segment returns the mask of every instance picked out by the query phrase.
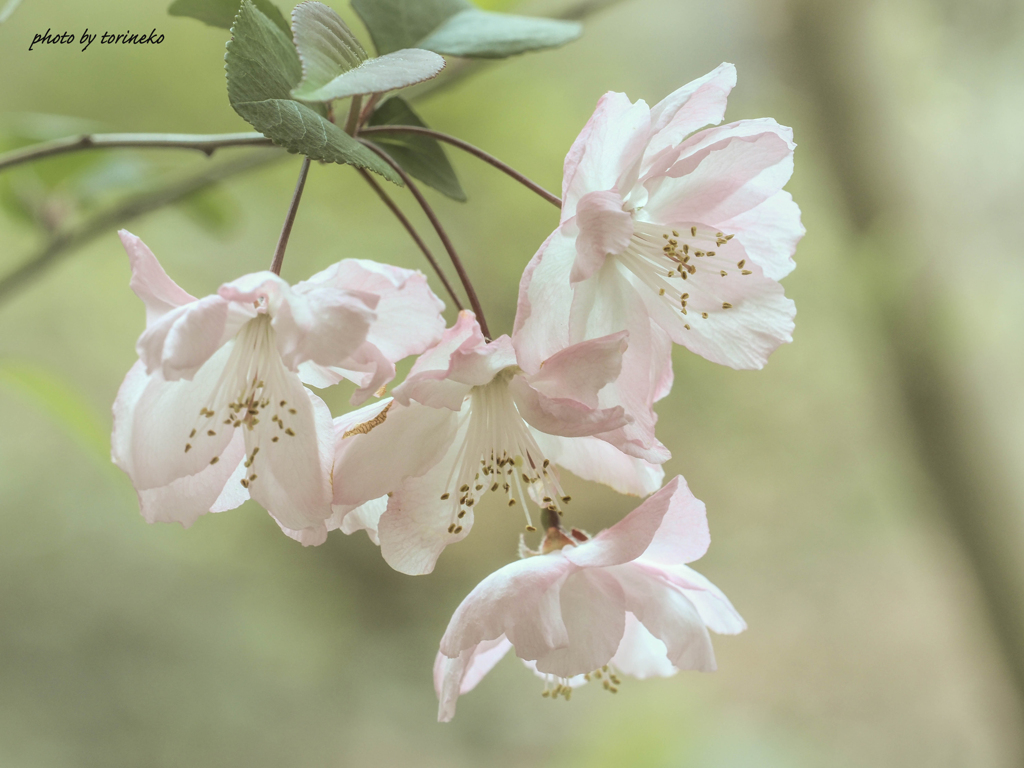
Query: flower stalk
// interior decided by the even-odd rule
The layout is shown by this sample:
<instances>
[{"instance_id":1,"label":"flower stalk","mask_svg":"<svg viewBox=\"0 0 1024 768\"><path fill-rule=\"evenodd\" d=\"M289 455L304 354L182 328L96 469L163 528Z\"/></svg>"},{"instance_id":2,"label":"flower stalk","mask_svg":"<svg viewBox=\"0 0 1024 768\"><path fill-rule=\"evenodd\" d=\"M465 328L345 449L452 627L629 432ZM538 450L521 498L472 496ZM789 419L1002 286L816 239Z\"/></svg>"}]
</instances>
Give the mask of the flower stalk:
<instances>
[{"instance_id":1,"label":"flower stalk","mask_svg":"<svg viewBox=\"0 0 1024 768\"><path fill-rule=\"evenodd\" d=\"M439 131L419 126L405 125L388 125L386 126L373 126L362 129L361 134L413 133L425 135L456 147L478 158L500 170L556 207L561 208L562 203L561 199L499 159L479 148L465 141Z\"/></svg>"},{"instance_id":2,"label":"flower stalk","mask_svg":"<svg viewBox=\"0 0 1024 768\"><path fill-rule=\"evenodd\" d=\"M303 160L293 196L276 248L270 271L279 276L285 252L304 188L310 165L310 160L307 155Z\"/></svg>"},{"instance_id":3,"label":"flower stalk","mask_svg":"<svg viewBox=\"0 0 1024 768\"><path fill-rule=\"evenodd\" d=\"M417 186L407 172L386 152L372 143L363 139L356 139L379 156L393 168L400 176L421 207L437 233L449 256L467 294L472 309L476 316L485 337L492 338L487 325L479 298L465 269L450 239L435 213Z\"/></svg>"},{"instance_id":4,"label":"flower stalk","mask_svg":"<svg viewBox=\"0 0 1024 768\"><path fill-rule=\"evenodd\" d=\"M372 177L365 169L357 169L360 174L404 227L424 255L448 293L459 312L464 308L454 289L426 244L405 215L393 200Z\"/></svg>"}]
</instances>

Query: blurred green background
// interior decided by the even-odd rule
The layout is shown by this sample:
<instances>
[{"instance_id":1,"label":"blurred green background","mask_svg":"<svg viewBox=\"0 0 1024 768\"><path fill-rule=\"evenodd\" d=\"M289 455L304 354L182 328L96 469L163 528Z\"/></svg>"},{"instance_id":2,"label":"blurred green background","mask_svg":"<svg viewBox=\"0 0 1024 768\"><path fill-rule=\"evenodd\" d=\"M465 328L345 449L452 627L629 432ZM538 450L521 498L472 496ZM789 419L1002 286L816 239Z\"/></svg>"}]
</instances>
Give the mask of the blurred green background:
<instances>
[{"instance_id":1,"label":"blurred green background","mask_svg":"<svg viewBox=\"0 0 1024 768\"><path fill-rule=\"evenodd\" d=\"M799 147L792 190L808 230L785 288L799 308L795 338L760 372L732 372L677 349L675 390L660 406L659 436L675 453L666 470L683 474L708 508L714 544L697 567L725 590L751 626L741 636L715 638L719 672L624 684L616 698L592 686L563 703L540 698L541 683L509 657L461 703L454 723L438 726L430 666L451 611L480 578L514 557L521 517L487 505L469 542L445 552L434 575L410 579L390 570L364 535L334 535L319 549L300 548L257 506L201 519L192 529L143 523L128 479L108 463L109 408L145 323L114 228L3 299L0 320L0 764L23 766L701 766L1018 766L1024 762L1024 397L1023 149L1017 135L1024 112L1024 7L1008 0L626 0L587 18L584 37L564 48L489 65L416 106L430 124L488 149L554 191L560 187L562 157L604 90L620 90L650 103L726 60L739 66L727 120L769 115L794 128ZM165 15L166 0L25 0L0 31L0 134L8 148L85 129L203 133L248 130L226 103L222 56L227 32ZM196 296L269 263L300 162L292 156L189 201L130 222L176 280ZM47 240L40 227L59 227L167 176L198 171L211 161L182 152L108 153L53 160L0 175L0 277L28 260ZM471 270L496 333L510 331L520 270L558 219L552 207L475 159L448 152L471 199L463 206L428 192ZM342 257L361 257L421 268L419 252L350 168L313 165L282 275L295 281ZM34 32L84 29L164 32L161 46L27 49ZM629 511L636 502L571 479L572 522L595 531ZM515 5L523 13L556 13L568 5L538 0ZM404 191L391 190L416 223L424 223ZM346 391L327 393L334 413L345 411ZM364 36L346 4L331 3Z\"/></svg>"}]
</instances>

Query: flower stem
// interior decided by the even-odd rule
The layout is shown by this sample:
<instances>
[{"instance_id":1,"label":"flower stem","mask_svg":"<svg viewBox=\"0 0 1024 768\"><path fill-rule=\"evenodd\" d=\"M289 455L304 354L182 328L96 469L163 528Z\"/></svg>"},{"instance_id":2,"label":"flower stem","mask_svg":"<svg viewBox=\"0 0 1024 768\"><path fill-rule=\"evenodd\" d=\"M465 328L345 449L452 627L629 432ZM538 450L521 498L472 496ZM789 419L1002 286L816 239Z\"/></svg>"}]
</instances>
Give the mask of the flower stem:
<instances>
[{"instance_id":1,"label":"flower stem","mask_svg":"<svg viewBox=\"0 0 1024 768\"><path fill-rule=\"evenodd\" d=\"M293 196L277 245L270 270L275 274L280 275L284 255L300 202L310 165L310 159L307 155L303 160Z\"/></svg>"},{"instance_id":2,"label":"flower stem","mask_svg":"<svg viewBox=\"0 0 1024 768\"><path fill-rule=\"evenodd\" d=\"M390 133L415 133L428 136L456 147L492 165L557 207L561 208L562 200L505 163L481 149L460 139L432 129L419 126L405 125L387 125L385 126L373 126L362 129L361 134Z\"/></svg>"},{"instance_id":3,"label":"flower stem","mask_svg":"<svg viewBox=\"0 0 1024 768\"><path fill-rule=\"evenodd\" d=\"M187 134L131 133L87 134L59 139L38 144L0 155L0 171L25 163L57 155L91 149L134 148L169 149L185 149L199 151L210 157L219 148L235 146L272 146L271 140L256 132L203 135Z\"/></svg>"},{"instance_id":4,"label":"flower stem","mask_svg":"<svg viewBox=\"0 0 1024 768\"><path fill-rule=\"evenodd\" d=\"M398 206L373 178L368 172L361 168L357 168L358 172L374 190L403 226L423 253L445 288L458 310L462 310L463 306L452 286L431 252L411 223Z\"/></svg>"},{"instance_id":5,"label":"flower stem","mask_svg":"<svg viewBox=\"0 0 1024 768\"><path fill-rule=\"evenodd\" d=\"M352 97L346 123L345 130L350 135L355 136L358 131L359 119L361 114L362 96L357 95Z\"/></svg>"},{"instance_id":6,"label":"flower stem","mask_svg":"<svg viewBox=\"0 0 1024 768\"><path fill-rule=\"evenodd\" d=\"M437 233L449 256L467 294L472 309L480 326L483 335L487 338L491 338L479 299L470 279L447 234L433 210L407 172L387 153L379 147L370 142L363 139L357 139L361 143L379 156L393 168L400 176L421 207Z\"/></svg>"}]
</instances>

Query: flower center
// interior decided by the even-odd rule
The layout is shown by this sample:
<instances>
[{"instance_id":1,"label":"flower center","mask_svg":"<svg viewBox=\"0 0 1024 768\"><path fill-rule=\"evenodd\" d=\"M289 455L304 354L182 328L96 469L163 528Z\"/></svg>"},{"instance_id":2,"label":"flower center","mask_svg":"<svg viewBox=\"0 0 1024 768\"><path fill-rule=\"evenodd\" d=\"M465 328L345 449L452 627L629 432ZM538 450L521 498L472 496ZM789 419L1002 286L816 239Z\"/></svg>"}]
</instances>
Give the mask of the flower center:
<instances>
[{"instance_id":1,"label":"flower center","mask_svg":"<svg viewBox=\"0 0 1024 768\"><path fill-rule=\"evenodd\" d=\"M682 225L672 228L634 220L634 232L626 249L617 256L621 264L677 311L689 318L708 319L708 309L731 309L733 304L701 295L705 290L700 279L696 283L687 281L695 275L702 279L714 275L726 278L731 272L745 276L752 274L744 259L734 263L725 252L734 235L696 225ZM691 303L690 291L694 292L696 298L716 301L714 306L702 306L695 312L687 305ZM684 326L688 331L691 327L687 322Z\"/></svg>"},{"instance_id":2,"label":"flower center","mask_svg":"<svg viewBox=\"0 0 1024 768\"><path fill-rule=\"evenodd\" d=\"M474 387L463 407L457 440L461 444L441 500L453 500L453 511L448 533L462 533L461 520L485 493L501 491L507 496L509 508L522 503L528 531L536 531L526 504L526 489L531 489L534 501L544 509L561 514L560 503L568 503L571 499L563 491L557 478L518 411L508 386L515 369L501 372L488 384Z\"/></svg>"},{"instance_id":3,"label":"flower center","mask_svg":"<svg viewBox=\"0 0 1024 768\"><path fill-rule=\"evenodd\" d=\"M192 450L192 440L216 436L218 429L246 428L252 435L247 437L247 444L254 444L244 463L246 469L251 469L260 450L260 438L270 434L270 440L276 444L282 436L293 437L297 434L290 424L297 411L286 399L280 399L274 394L287 392L286 371L275 343L275 334L269 314L261 313L243 326L233 341L230 355L212 392L209 403L200 410L196 425L191 431L184 452ZM271 422L277 425L277 429L255 429L268 410L272 412ZM253 469L242 478L241 483L246 488L258 478ZM218 455L211 459L210 464L219 463Z\"/></svg>"}]
</instances>

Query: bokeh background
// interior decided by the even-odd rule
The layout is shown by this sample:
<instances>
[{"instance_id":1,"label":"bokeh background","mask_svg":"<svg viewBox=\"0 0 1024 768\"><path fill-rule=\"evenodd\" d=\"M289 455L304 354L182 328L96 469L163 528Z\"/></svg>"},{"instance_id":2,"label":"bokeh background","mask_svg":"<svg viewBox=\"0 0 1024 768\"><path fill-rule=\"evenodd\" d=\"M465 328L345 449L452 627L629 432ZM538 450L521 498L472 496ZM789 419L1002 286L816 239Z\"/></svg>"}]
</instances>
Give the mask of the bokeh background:
<instances>
[{"instance_id":1,"label":"bokeh background","mask_svg":"<svg viewBox=\"0 0 1024 768\"><path fill-rule=\"evenodd\" d=\"M1024 7L1007 0L627 0L588 16L583 38L565 47L476 68L472 75L416 102L427 122L497 154L550 189L559 189L562 157L603 91L620 90L651 102L727 60L740 70L726 119L771 116L795 128L799 149L791 189L808 229L785 287L799 308L795 338L760 372L732 372L677 349L675 389L660 405L659 435L675 454L666 469L684 475L709 510L713 547L697 566L728 593L751 627L741 636L716 638L719 672L624 684L615 698L592 686L566 702L541 699L541 683L510 656L460 706L454 723L438 726L430 665L451 611L481 577L514 558L521 518L487 505L471 538L446 552L433 575L413 579L390 571L366 536L333 534L322 548L302 549L254 505L201 519L192 529L143 523L128 479L108 463L109 409L145 320L112 226L0 298L0 764L24 766L715 766L1020 766L1024 760L1024 343L1024 142ZM165 14L166 0L25 0L0 30L0 137L6 149L83 130L213 133L248 129L226 103L222 58L226 32ZM300 162L289 157L130 223L180 284L197 296L269 262ZM30 260L55 236L118 201L247 151L227 150L214 161L180 152L81 154L0 174L0 278ZM448 152L471 199L461 206L428 191L478 285L493 329L510 331L520 270L558 219L551 206L470 157ZM422 267L412 243L350 168L314 165L282 273L296 280L344 256ZM34 32L84 29L162 31L161 46L26 49ZM595 531L617 519L636 503L570 478L574 523ZM553 15L568 5L538 0L487 6ZM335 414L345 411L347 391L326 395ZM346 3L331 3L367 39ZM394 197L422 224L405 191Z\"/></svg>"}]
</instances>

